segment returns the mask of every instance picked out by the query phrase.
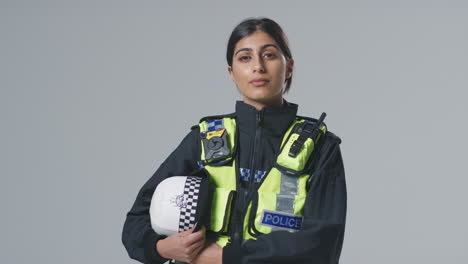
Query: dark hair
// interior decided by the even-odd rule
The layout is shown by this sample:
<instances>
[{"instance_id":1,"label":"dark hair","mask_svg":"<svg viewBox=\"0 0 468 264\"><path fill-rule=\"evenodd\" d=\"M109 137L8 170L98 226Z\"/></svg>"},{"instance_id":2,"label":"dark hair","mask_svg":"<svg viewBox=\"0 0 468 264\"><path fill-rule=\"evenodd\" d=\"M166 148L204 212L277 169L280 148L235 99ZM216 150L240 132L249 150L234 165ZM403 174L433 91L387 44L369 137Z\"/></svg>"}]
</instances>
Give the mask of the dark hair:
<instances>
[{"instance_id":1,"label":"dark hair","mask_svg":"<svg viewBox=\"0 0 468 264\"><path fill-rule=\"evenodd\" d=\"M262 18L249 18L244 20L234 28L229 39L227 47L226 57L228 65L232 66L235 45L236 45L238 41L245 37L250 35L259 30L264 32L271 36L276 42L286 58L289 59L293 59L288 45L288 40L281 27L274 21L268 18ZM292 74L286 81L286 85L284 93L288 92L290 88L292 80Z\"/></svg>"}]
</instances>

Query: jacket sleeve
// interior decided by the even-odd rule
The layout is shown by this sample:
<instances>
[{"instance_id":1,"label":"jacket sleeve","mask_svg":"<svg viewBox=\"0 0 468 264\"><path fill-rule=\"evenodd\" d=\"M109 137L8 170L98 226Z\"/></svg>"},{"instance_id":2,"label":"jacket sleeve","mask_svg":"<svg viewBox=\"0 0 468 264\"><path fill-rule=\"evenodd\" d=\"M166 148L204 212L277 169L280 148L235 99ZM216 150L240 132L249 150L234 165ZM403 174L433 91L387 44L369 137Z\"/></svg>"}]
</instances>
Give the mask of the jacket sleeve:
<instances>
[{"instance_id":1,"label":"jacket sleeve","mask_svg":"<svg viewBox=\"0 0 468 264\"><path fill-rule=\"evenodd\" d=\"M151 199L156 186L163 180L169 177L179 175L188 175L197 169L197 161L200 157L199 150L199 128L195 127L183 140L180 144L167 158L160 166L152 176L141 188L131 209L127 214L122 233L122 241L130 257L143 263L163 263L168 260L160 256L156 249L156 241L166 237L156 233L151 226L149 211Z\"/></svg>"},{"instance_id":2,"label":"jacket sleeve","mask_svg":"<svg viewBox=\"0 0 468 264\"><path fill-rule=\"evenodd\" d=\"M240 247L230 244L223 248L223 263L257 263L302 263L325 264L335 264L339 263L345 228L347 204L347 194L343 162L339 145L341 141L338 137L329 132L320 150L316 165L312 175L312 179L304 207L304 217L302 227L300 231L293 233L286 231L277 231L259 236L257 240L246 240Z\"/></svg>"}]
</instances>

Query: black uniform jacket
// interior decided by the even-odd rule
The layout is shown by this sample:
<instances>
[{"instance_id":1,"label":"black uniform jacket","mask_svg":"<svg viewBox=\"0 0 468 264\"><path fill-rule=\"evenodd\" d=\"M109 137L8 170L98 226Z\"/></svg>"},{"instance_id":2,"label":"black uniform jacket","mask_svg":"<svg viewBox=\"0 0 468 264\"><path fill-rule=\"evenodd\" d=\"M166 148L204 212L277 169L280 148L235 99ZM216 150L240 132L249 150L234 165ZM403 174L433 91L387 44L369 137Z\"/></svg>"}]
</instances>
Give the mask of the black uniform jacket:
<instances>
[{"instance_id":1,"label":"black uniform jacket","mask_svg":"<svg viewBox=\"0 0 468 264\"><path fill-rule=\"evenodd\" d=\"M277 231L259 236L257 240L242 241L242 221L245 214L239 206L234 206L230 226L232 242L223 248L223 263L295 263L338 264L344 237L347 202L346 184L343 164L339 145L342 140L329 131L319 140L308 168L313 173L304 208L304 215L301 230L293 233L286 231ZM168 260L160 256L155 248L156 241L165 237L154 232L150 223L149 209L152 196L157 185L166 178L177 175L188 175L198 169L197 162L200 158L201 146L198 126L194 126L190 132L143 186L139 192L133 206L127 215L122 234L122 241L130 257L144 263L163 263ZM239 145L237 159L240 167L256 171L268 171L277 157L283 135L295 119L298 105L284 101L283 106L265 107L260 111L241 101L237 101L235 114L239 131ZM238 195L247 190L249 185L257 183L240 179Z\"/></svg>"}]
</instances>

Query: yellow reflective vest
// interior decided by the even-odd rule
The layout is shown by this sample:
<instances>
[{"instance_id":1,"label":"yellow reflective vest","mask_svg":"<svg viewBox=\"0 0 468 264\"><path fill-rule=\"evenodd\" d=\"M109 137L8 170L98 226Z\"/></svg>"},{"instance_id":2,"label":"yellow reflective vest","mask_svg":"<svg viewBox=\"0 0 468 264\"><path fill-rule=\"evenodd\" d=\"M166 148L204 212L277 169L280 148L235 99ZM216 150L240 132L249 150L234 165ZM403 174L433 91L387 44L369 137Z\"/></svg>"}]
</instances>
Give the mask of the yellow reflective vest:
<instances>
[{"instance_id":1,"label":"yellow reflective vest","mask_svg":"<svg viewBox=\"0 0 468 264\"><path fill-rule=\"evenodd\" d=\"M307 171L307 165L313 156L315 146L327 129L323 123L324 113L318 122L299 118L294 121L283 136L280 151L276 158L276 162L267 172L260 183L259 187L251 193L243 223L243 239L256 239L259 235L278 230L284 230L295 232L301 229L303 212L307 191L307 183L310 177L310 171ZM238 130L235 117L224 117L216 120L203 120L199 123L201 142L201 157L198 165L204 168L208 173L211 185L214 191L211 208L209 230L218 234L217 244L223 248L230 240L229 233L230 220L236 194L238 178L238 166L236 166L236 142Z\"/></svg>"}]
</instances>

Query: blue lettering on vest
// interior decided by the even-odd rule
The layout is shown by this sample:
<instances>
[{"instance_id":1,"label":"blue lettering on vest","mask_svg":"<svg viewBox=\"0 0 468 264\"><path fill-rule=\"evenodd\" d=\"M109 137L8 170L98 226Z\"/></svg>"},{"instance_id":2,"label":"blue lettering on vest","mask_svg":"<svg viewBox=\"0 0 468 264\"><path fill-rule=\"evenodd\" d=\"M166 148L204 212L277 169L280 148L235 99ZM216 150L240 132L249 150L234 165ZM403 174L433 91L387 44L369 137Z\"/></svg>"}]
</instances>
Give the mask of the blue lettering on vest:
<instances>
[{"instance_id":1,"label":"blue lettering on vest","mask_svg":"<svg viewBox=\"0 0 468 264\"><path fill-rule=\"evenodd\" d=\"M294 231L300 230L303 218L304 217L292 214L284 213L279 211L263 210L261 221L261 225L273 227Z\"/></svg>"}]
</instances>

